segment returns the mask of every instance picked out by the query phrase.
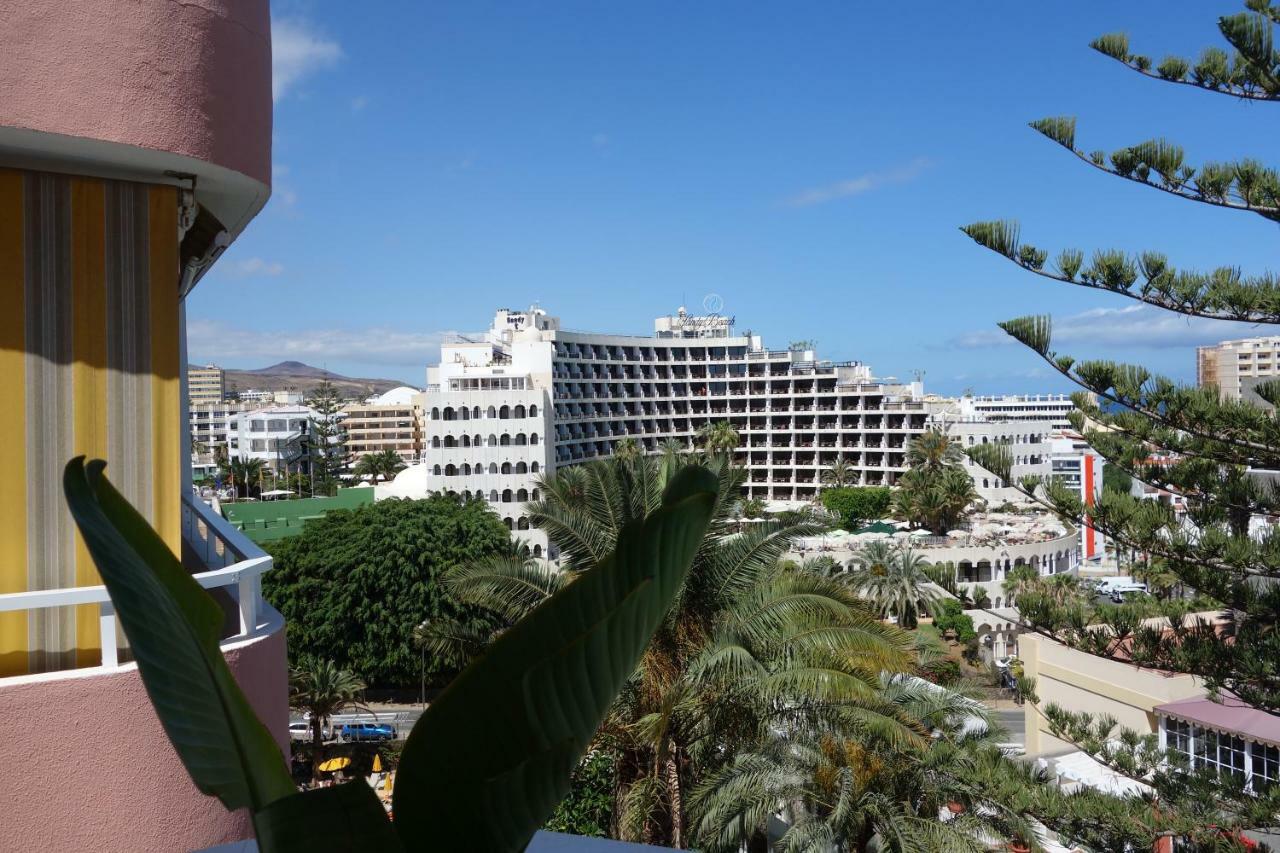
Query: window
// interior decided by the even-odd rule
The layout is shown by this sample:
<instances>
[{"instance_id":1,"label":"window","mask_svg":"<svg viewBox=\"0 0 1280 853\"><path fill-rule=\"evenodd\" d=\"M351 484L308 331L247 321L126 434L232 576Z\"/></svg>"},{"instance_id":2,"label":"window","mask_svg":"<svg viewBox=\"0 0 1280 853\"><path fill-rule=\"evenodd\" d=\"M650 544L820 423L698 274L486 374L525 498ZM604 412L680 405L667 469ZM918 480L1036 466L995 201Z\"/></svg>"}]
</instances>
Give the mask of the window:
<instances>
[{"instance_id":1,"label":"window","mask_svg":"<svg viewBox=\"0 0 1280 853\"><path fill-rule=\"evenodd\" d=\"M538 445L538 433L531 433L529 441L530 445Z\"/></svg>"},{"instance_id":2,"label":"window","mask_svg":"<svg viewBox=\"0 0 1280 853\"><path fill-rule=\"evenodd\" d=\"M499 471L498 467L496 463L490 463L488 469L488 473L493 474L497 474Z\"/></svg>"},{"instance_id":3,"label":"window","mask_svg":"<svg viewBox=\"0 0 1280 853\"><path fill-rule=\"evenodd\" d=\"M273 432L283 432L287 430L287 420L283 419L273 419L268 422L268 431Z\"/></svg>"},{"instance_id":4,"label":"window","mask_svg":"<svg viewBox=\"0 0 1280 853\"><path fill-rule=\"evenodd\" d=\"M538 473L540 467L538 461L533 461L530 466L530 473Z\"/></svg>"},{"instance_id":5,"label":"window","mask_svg":"<svg viewBox=\"0 0 1280 853\"><path fill-rule=\"evenodd\" d=\"M442 472L441 466L437 464L433 468L433 475L440 476Z\"/></svg>"},{"instance_id":6,"label":"window","mask_svg":"<svg viewBox=\"0 0 1280 853\"><path fill-rule=\"evenodd\" d=\"M266 452L266 443L265 439L252 439L250 447L251 451L256 452Z\"/></svg>"},{"instance_id":7,"label":"window","mask_svg":"<svg viewBox=\"0 0 1280 853\"><path fill-rule=\"evenodd\" d=\"M528 417L537 417L538 414L536 405L530 405L528 413Z\"/></svg>"},{"instance_id":8,"label":"window","mask_svg":"<svg viewBox=\"0 0 1280 853\"><path fill-rule=\"evenodd\" d=\"M262 420L253 420L250 425L250 432L266 432L266 422Z\"/></svg>"},{"instance_id":9,"label":"window","mask_svg":"<svg viewBox=\"0 0 1280 853\"><path fill-rule=\"evenodd\" d=\"M1194 742L1195 760L1197 766L1215 769L1220 773L1229 773L1243 780L1245 769L1245 742L1241 738L1213 731L1200 730Z\"/></svg>"},{"instance_id":10,"label":"window","mask_svg":"<svg viewBox=\"0 0 1280 853\"><path fill-rule=\"evenodd\" d=\"M501 474L512 474L512 467L510 462L504 462L501 467Z\"/></svg>"},{"instance_id":11,"label":"window","mask_svg":"<svg viewBox=\"0 0 1280 853\"><path fill-rule=\"evenodd\" d=\"M1280 748L1259 743L1252 743L1252 771L1253 777L1252 786L1254 790L1259 792L1264 791L1280 780Z\"/></svg>"}]
</instances>

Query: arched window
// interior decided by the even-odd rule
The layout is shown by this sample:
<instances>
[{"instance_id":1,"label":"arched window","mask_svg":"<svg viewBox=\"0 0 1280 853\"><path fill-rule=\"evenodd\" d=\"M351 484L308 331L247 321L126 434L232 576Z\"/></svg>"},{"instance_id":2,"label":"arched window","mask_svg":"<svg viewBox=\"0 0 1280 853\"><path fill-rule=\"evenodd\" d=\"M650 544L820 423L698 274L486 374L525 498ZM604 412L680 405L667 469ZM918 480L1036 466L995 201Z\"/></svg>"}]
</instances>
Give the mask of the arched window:
<instances>
[{"instance_id":1,"label":"arched window","mask_svg":"<svg viewBox=\"0 0 1280 853\"><path fill-rule=\"evenodd\" d=\"M522 488L517 491L516 496L516 500L519 502L526 502L529 500L528 491Z\"/></svg>"},{"instance_id":2,"label":"arched window","mask_svg":"<svg viewBox=\"0 0 1280 853\"><path fill-rule=\"evenodd\" d=\"M538 445L538 433L531 433L529 443L532 445Z\"/></svg>"},{"instance_id":3,"label":"arched window","mask_svg":"<svg viewBox=\"0 0 1280 853\"><path fill-rule=\"evenodd\" d=\"M479 419L481 416L481 410L479 406L474 406L472 412L472 419Z\"/></svg>"},{"instance_id":4,"label":"arched window","mask_svg":"<svg viewBox=\"0 0 1280 853\"><path fill-rule=\"evenodd\" d=\"M983 488L988 488L989 486L989 479L984 477L983 482Z\"/></svg>"},{"instance_id":5,"label":"arched window","mask_svg":"<svg viewBox=\"0 0 1280 853\"><path fill-rule=\"evenodd\" d=\"M488 501L493 502L499 502L499 495L497 490L490 490Z\"/></svg>"},{"instance_id":6,"label":"arched window","mask_svg":"<svg viewBox=\"0 0 1280 853\"><path fill-rule=\"evenodd\" d=\"M433 436L432 441L432 448L441 448L441 440L440 436Z\"/></svg>"},{"instance_id":7,"label":"arched window","mask_svg":"<svg viewBox=\"0 0 1280 853\"><path fill-rule=\"evenodd\" d=\"M463 434L461 437L461 446L466 447L470 447L471 444L469 435Z\"/></svg>"},{"instance_id":8,"label":"arched window","mask_svg":"<svg viewBox=\"0 0 1280 853\"><path fill-rule=\"evenodd\" d=\"M994 600L994 607L998 609L1002 606L1001 601L1002 603L1002 598L998 595Z\"/></svg>"},{"instance_id":9,"label":"arched window","mask_svg":"<svg viewBox=\"0 0 1280 853\"><path fill-rule=\"evenodd\" d=\"M433 468L433 475L440 476L442 472L441 466L437 464Z\"/></svg>"},{"instance_id":10,"label":"arched window","mask_svg":"<svg viewBox=\"0 0 1280 853\"><path fill-rule=\"evenodd\" d=\"M512 490L508 489L503 490L501 500L508 503L512 501Z\"/></svg>"},{"instance_id":11,"label":"arched window","mask_svg":"<svg viewBox=\"0 0 1280 853\"><path fill-rule=\"evenodd\" d=\"M509 530L514 530L514 523L512 517L505 517L503 520Z\"/></svg>"},{"instance_id":12,"label":"arched window","mask_svg":"<svg viewBox=\"0 0 1280 853\"><path fill-rule=\"evenodd\" d=\"M490 463L488 470L488 474L495 474L499 473L499 469L496 463Z\"/></svg>"},{"instance_id":13,"label":"arched window","mask_svg":"<svg viewBox=\"0 0 1280 853\"><path fill-rule=\"evenodd\" d=\"M459 420L470 420L470 413L468 407L462 407L459 412Z\"/></svg>"},{"instance_id":14,"label":"arched window","mask_svg":"<svg viewBox=\"0 0 1280 853\"><path fill-rule=\"evenodd\" d=\"M539 491L536 488L531 491L531 499L535 501L540 499Z\"/></svg>"},{"instance_id":15,"label":"arched window","mask_svg":"<svg viewBox=\"0 0 1280 853\"><path fill-rule=\"evenodd\" d=\"M431 411L431 418L436 420L440 419L440 409L437 407L433 407Z\"/></svg>"},{"instance_id":16,"label":"arched window","mask_svg":"<svg viewBox=\"0 0 1280 853\"><path fill-rule=\"evenodd\" d=\"M528 467L524 461L518 461L515 466L515 474L524 474L528 472Z\"/></svg>"},{"instance_id":17,"label":"arched window","mask_svg":"<svg viewBox=\"0 0 1280 853\"><path fill-rule=\"evenodd\" d=\"M456 465L450 464L445 466L444 475L447 476L456 476L457 472Z\"/></svg>"},{"instance_id":18,"label":"arched window","mask_svg":"<svg viewBox=\"0 0 1280 853\"><path fill-rule=\"evenodd\" d=\"M477 500L484 500L484 494L482 490L476 490L473 497Z\"/></svg>"},{"instance_id":19,"label":"arched window","mask_svg":"<svg viewBox=\"0 0 1280 853\"><path fill-rule=\"evenodd\" d=\"M523 446L527 444L527 436L523 433L517 433L514 439L514 444L518 446Z\"/></svg>"},{"instance_id":20,"label":"arched window","mask_svg":"<svg viewBox=\"0 0 1280 853\"><path fill-rule=\"evenodd\" d=\"M482 438L480 434L475 434L472 438L472 442L473 446L478 447L482 446L483 442Z\"/></svg>"},{"instance_id":21,"label":"arched window","mask_svg":"<svg viewBox=\"0 0 1280 853\"><path fill-rule=\"evenodd\" d=\"M532 552L534 557L539 558L542 556L542 549L540 544L534 544Z\"/></svg>"},{"instance_id":22,"label":"arched window","mask_svg":"<svg viewBox=\"0 0 1280 853\"><path fill-rule=\"evenodd\" d=\"M529 520L525 517L521 517L518 521L518 525L517 529L522 530L529 530Z\"/></svg>"},{"instance_id":23,"label":"arched window","mask_svg":"<svg viewBox=\"0 0 1280 853\"><path fill-rule=\"evenodd\" d=\"M446 407L443 411L443 419L447 421L455 420L456 415L455 410L451 407Z\"/></svg>"},{"instance_id":24,"label":"arched window","mask_svg":"<svg viewBox=\"0 0 1280 853\"><path fill-rule=\"evenodd\" d=\"M457 446L457 441L455 437L451 435L447 435L444 440L444 446L447 448L452 448Z\"/></svg>"},{"instance_id":25,"label":"arched window","mask_svg":"<svg viewBox=\"0 0 1280 853\"><path fill-rule=\"evenodd\" d=\"M512 474L512 467L510 462L504 462L501 467L501 474Z\"/></svg>"},{"instance_id":26,"label":"arched window","mask_svg":"<svg viewBox=\"0 0 1280 853\"><path fill-rule=\"evenodd\" d=\"M491 405L487 410L487 418L497 418L497 411L495 407Z\"/></svg>"},{"instance_id":27,"label":"arched window","mask_svg":"<svg viewBox=\"0 0 1280 853\"><path fill-rule=\"evenodd\" d=\"M490 434L488 438L487 445L492 447L493 446L498 446L498 440L496 434Z\"/></svg>"},{"instance_id":28,"label":"arched window","mask_svg":"<svg viewBox=\"0 0 1280 853\"><path fill-rule=\"evenodd\" d=\"M535 461L530 464L530 473L538 473L540 468L539 462Z\"/></svg>"},{"instance_id":29,"label":"arched window","mask_svg":"<svg viewBox=\"0 0 1280 853\"><path fill-rule=\"evenodd\" d=\"M501 446L508 446L511 444L510 435L508 434L504 434L500 437L499 444Z\"/></svg>"},{"instance_id":30,"label":"arched window","mask_svg":"<svg viewBox=\"0 0 1280 853\"><path fill-rule=\"evenodd\" d=\"M528 412L528 416L532 418L538 416L537 405L530 405Z\"/></svg>"},{"instance_id":31,"label":"arched window","mask_svg":"<svg viewBox=\"0 0 1280 853\"><path fill-rule=\"evenodd\" d=\"M463 463L461 467L461 472L463 476L470 476L471 472L471 467L468 463Z\"/></svg>"},{"instance_id":32,"label":"arched window","mask_svg":"<svg viewBox=\"0 0 1280 853\"><path fill-rule=\"evenodd\" d=\"M525 417L525 406L518 404L514 408L512 417L522 419Z\"/></svg>"}]
</instances>

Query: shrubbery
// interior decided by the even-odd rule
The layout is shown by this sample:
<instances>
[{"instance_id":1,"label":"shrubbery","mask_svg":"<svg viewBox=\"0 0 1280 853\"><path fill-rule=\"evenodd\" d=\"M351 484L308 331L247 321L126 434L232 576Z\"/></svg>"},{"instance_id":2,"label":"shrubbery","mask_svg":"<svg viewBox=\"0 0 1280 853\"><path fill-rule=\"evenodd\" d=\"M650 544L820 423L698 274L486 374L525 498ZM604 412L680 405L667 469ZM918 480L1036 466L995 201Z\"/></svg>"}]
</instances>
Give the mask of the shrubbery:
<instances>
[{"instance_id":1,"label":"shrubbery","mask_svg":"<svg viewBox=\"0 0 1280 853\"><path fill-rule=\"evenodd\" d=\"M839 518L842 527L851 531L863 526L868 522L885 517L888 513L891 501L891 495L889 487L842 487L826 489L820 494L824 507Z\"/></svg>"}]
</instances>

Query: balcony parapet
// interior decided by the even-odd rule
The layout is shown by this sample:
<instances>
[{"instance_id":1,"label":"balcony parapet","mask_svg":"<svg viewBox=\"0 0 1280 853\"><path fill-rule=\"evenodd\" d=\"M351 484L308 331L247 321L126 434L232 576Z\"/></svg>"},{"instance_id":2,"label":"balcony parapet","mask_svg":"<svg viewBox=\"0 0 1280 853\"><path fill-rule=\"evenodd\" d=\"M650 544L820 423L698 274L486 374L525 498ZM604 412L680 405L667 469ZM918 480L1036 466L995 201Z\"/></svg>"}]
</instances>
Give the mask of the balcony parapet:
<instances>
[{"instance_id":1,"label":"balcony parapet","mask_svg":"<svg viewBox=\"0 0 1280 853\"><path fill-rule=\"evenodd\" d=\"M184 544L208 570L191 576L206 590L225 589L236 603L239 615L238 631L222 639L221 644L225 650L276 632L281 629L281 617L261 598L261 575L272 568L272 558L222 518L215 510L193 495L185 495L182 508L182 536ZM117 619L105 586L97 585L0 594L0 612L38 611L43 609L97 604L101 661L98 666L0 678L0 685L34 682L75 676L100 674L133 664L121 664L117 639Z\"/></svg>"}]
</instances>

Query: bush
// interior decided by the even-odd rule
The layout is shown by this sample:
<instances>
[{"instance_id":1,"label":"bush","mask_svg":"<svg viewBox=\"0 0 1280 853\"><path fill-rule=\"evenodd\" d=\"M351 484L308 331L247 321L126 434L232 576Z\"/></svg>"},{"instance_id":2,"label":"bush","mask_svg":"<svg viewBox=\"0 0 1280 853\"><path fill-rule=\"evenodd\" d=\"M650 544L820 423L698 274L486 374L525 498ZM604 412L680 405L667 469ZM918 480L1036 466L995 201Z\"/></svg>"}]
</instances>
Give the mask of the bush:
<instances>
[{"instance_id":1,"label":"bush","mask_svg":"<svg viewBox=\"0 0 1280 853\"><path fill-rule=\"evenodd\" d=\"M309 653L356 673L372 686L418 686L425 663L413 639L415 628L430 617L474 618L445 594L437 581L449 568L508 548L509 535L504 523L481 502L438 495L425 500L386 500L352 510L335 510L307 524L299 535L269 543L275 567L263 577L263 591L268 601L285 616L288 624L288 647L291 657ZM425 662L427 674L442 670L430 655Z\"/></svg>"},{"instance_id":2,"label":"bush","mask_svg":"<svg viewBox=\"0 0 1280 853\"><path fill-rule=\"evenodd\" d=\"M891 501L891 493L889 487L844 487L826 489L820 494L824 507L839 518L842 527L851 531L862 526L867 522L884 517L888 514Z\"/></svg>"},{"instance_id":3,"label":"bush","mask_svg":"<svg viewBox=\"0 0 1280 853\"><path fill-rule=\"evenodd\" d=\"M976 639L976 631L971 617L964 613L962 604L958 600L948 598L940 602L933 624L940 633L950 630L955 631L957 640L961 643L966 645L972 640Z\"/></svg>"},{"instance_id":4,"label":"bush","mask_svg":"<svg viewBox=\"0 0 1280 853\"><path fill-rule=\"evenodd\" d=\"M614 790L617 782L616 757L611 751L598 750L588 754L577 767L572 776L570 793L557 807L544 826L545 830L583 836L606 838L610 836L614 807Z\"/></svg>"}]
</instances>

